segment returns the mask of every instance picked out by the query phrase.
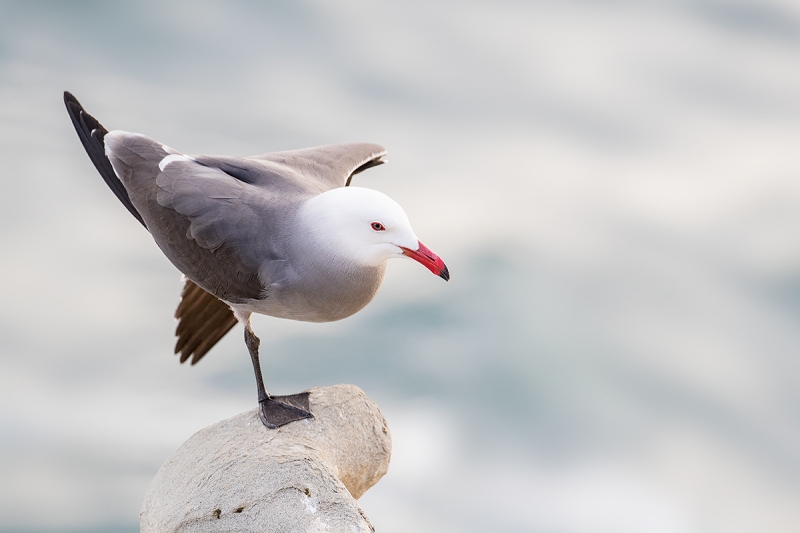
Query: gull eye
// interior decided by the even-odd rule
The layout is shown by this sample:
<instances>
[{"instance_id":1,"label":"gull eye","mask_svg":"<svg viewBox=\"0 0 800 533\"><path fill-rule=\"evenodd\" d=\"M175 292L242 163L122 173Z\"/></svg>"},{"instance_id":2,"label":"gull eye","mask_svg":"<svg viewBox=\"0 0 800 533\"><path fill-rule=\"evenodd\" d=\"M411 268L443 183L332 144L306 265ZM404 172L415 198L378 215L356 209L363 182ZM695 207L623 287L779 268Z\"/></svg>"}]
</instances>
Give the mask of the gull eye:
<instances>
[{"instance_id":1,"label":"gull eye","mask_svg":"<svg viewBox=\"0 0 800 533\"><path fill-rule=\"evenodd\" d=\"M386 228L379 222L373 222L372 221L371 226L374 231L385 231Z\"/></svg>"}]
</instances>

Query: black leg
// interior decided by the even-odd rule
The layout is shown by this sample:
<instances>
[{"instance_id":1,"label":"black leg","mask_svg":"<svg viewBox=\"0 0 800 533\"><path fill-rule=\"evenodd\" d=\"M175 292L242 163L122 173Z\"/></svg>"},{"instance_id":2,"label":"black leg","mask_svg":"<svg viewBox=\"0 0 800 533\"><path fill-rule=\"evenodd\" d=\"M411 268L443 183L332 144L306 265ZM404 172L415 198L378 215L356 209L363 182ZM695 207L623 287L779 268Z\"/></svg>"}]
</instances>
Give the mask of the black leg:
<instances>
[{"instance_id":1,"label":"black leg","mask_svg":"<svg viewBox=\"0 0 800 533\"><path fill-rule=\"evenodd\" d=\"M245 342L248 348L255 373L258 395L260 420L268 428L273 429L289 423L295 421L314 417L310 411L308 392L301 393L289 396L272 396L265 390L259 357L260 339L255 335L249 323L245 323Z\"/></svg>"},{"instance_id":2,"label":"black leg","mask_svg":"<svg viewBox=\"0 0 800 533\"><path fill-rule=\"evenodd\" d=\"M254 370L258 393L258 401L261 402L269 399L270 397L265 388L260 363L259 354L260 340L254 333L249 324L246 324L244 333L245 342L249 351Z\"/></svg>"}]
</instances>

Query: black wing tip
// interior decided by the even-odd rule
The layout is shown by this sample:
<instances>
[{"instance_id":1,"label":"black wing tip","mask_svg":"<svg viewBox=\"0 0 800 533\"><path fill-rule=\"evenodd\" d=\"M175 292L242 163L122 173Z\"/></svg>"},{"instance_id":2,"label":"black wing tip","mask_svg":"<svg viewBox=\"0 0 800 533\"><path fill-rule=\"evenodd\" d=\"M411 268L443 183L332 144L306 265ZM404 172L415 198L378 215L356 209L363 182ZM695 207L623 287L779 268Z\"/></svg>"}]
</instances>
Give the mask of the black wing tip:
<instances>
[{"instance_id":1,"label":"black wing tip","mask_svg":"<svg viewBox=\"0 0 800 533\"><path fill-rule=\"evenodd\" d=\"M98 137L97 133L99 133L99 139L101 142L108 131L102 124L85 110L75 96L68 91L64 91L64 102L70 116L78 132L79 136Z\"/></svg>"},{"instance_id":2,"label":"black wing tip","mask_svg":"<svg viewBox=\"0 0 800 533\"><path fill-rule=\"evenodd\" d=\"M64 102L68 113L74 125L78 131L79 136L82 136L80 129L82 125L80 118L81 112L83 108L77 99L68 91L64 91Z\"/></svg>"},{"instance_id":3,"label":"black wing tip","mask_svg":"<svg viewBox=\"0 0 800 533\"><path fill-rule=\"evenodd\" d=\"M383 159L386 155L385 150L383 153L370 160L353 170L346 181L345 187L350 186L353 177L358 174L366 170L386 163L387 162Z\"/></svg>"},{"instance_id":4,"label":"black wing tip","mask_svg":"<svg viewBox=\"0 0 800 533\"><path fill-rule=\"evenodd\" d=\"M74 95L68 91L64 91L63 98L64 96L64 102L68 112L76 127L82 126L81 121L81 115L89 116L83 107Z\"/></svg>"},{"instance_id":5,"label":"black wing tip","mask_svg":"<svg viewBox=\"0 0 800 533\"><path fill-rule=\"evenodd\" d=\"M63 95L66 108L74 127L83 146L101 176L112 191L134 217L146 228L148 228L142 217L131 202L128 193L116 175L106 155L105 150L104 137L109 131L86 111L74 95L68 91L64 91Z\"/></svg>"}]
</instances>

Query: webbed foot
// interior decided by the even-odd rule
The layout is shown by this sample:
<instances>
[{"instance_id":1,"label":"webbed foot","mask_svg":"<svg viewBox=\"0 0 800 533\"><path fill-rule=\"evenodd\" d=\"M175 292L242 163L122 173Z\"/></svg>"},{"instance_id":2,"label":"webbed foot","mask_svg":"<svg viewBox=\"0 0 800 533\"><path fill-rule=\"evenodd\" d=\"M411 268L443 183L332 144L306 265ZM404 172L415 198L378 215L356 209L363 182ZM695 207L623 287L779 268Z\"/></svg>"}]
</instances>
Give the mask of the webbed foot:
<instances>
[{"instance_id":1,"label":"webbed foot","mask_svg":"<svg viewBox=\"0 0 800 533\"><path fill-rule=\"evenodd\" d=\"M305 391L297 394L284 396L271 396L266 399L259 402L259 415L262 422L267 428L274 429L292 422L303 419L314 418L310 410L309 399L309 392Z\"/></svg>"}]
</instances>

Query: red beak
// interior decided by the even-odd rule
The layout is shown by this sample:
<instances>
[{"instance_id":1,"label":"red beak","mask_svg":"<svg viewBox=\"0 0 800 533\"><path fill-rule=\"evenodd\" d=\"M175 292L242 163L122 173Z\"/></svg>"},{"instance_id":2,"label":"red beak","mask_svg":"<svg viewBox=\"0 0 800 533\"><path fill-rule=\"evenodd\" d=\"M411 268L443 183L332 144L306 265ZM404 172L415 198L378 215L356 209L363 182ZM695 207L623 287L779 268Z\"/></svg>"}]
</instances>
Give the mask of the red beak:
<instances>
[{"instance_id":1,"label":"red beak","mask_svg":"<svg viewBox=\"0 0 800 533\"><path fill-rule=\"evenodd\" d=\"M417 251L402 247L403 254L419 262L433 273L444 279L445 281L449 281L450 277L448 269L440 257L420 242L418 240L418 247Z\"/></svg>"}]
</instances>

